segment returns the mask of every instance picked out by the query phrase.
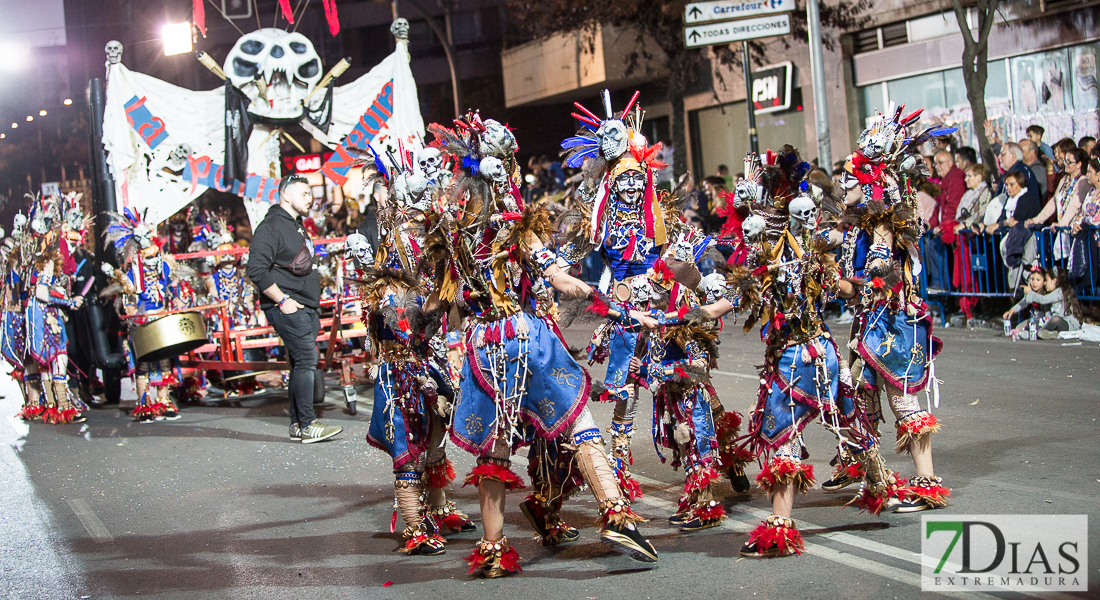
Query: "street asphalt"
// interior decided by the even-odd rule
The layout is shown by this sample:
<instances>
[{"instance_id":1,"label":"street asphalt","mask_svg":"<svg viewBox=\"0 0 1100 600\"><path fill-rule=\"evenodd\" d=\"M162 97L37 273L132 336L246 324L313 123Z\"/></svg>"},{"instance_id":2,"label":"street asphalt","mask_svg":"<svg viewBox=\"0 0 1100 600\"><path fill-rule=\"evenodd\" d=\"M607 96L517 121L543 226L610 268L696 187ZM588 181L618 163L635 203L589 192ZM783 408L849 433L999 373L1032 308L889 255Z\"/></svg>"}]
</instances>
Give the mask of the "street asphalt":
<instances>
[{"instance_id":1,"label":"street asphalt","mask_svg":"<svg viewBox=\"0 0 1100 600\"><path fill-rule=\"evenodd\" d=\"M521 575L489 581L467 575L464 560L480 534L452 537L445 556L411 557L397 553L401 535L389 532L394 499L389 458L364 442L371 410L372 391L361 388L358 415L347 414L340 391L332 389L321 412L325 421L345 427L333 441L310 445L289 441L286 395L281 390L243 400L183 404L181 421L137 424L119 406L92 410L85 424L50 426L15 419L22 398L12 379L0 380L0 595L20 599L107 598L321 598L700 599L738 597L771 598L914 598L923 595L920 586L921 514L870 516L845 505L856 488L830 494L816 489L796 499L794 517L806 539L806 554L784 559L742 560L737 553L751 528L771 511L766 496L757 489L742 497L729 490L723 499L729 515L723 526L685 535L667 525L682 485L682 474L658 460L648 435L652 405L644 392L635 441L635 471L646 493L635 509L652 520L643 528L661 556L657 564L638 563L599 542L594 498L585 490L566 504L564 519L581 528L581 540L567 547L542 548L519 511L520 492L509 496L505 531L524 561ZM1089 593L1047 595L1052 598L1100 597L1100 349L1094 342L1068 346L1063 341L1012 342L993 330L940 329L946 346L936 363L936 375L943 380L941 404L934 411L944 427L933 439L936 470L953 492L949 514L1088 514ZM758 335L727 325L714 383L726 408L747 412L757 393L756 369L763 348ZM819 483L829 477L832 446L828 434L814 422L806 435ZM477 520L477 490L455 486L450 497ZM450 452L461 478L474 464L471 456L456 448ZM591 330L576 325L565 333L572 346L583 347ZM888 452L888 465L904 474L913 472L907 457ZM592 406L598 421L609 421L610 406ZM884 448L894 446L888 423Z\"/></svg>"}]
</instances>

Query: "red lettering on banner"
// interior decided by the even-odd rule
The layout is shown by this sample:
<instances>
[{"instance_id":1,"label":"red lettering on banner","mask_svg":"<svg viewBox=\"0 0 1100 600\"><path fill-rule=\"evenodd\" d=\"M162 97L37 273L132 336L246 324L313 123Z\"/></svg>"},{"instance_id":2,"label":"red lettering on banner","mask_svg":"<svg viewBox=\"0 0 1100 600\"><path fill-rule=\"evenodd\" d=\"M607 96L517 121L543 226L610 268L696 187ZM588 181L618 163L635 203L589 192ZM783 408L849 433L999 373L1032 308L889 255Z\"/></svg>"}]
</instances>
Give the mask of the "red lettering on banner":
<instances>
[{"instance_id":1,"label":"red lettering on banner","mask_svg":"<svg viewBox=\"0 0 1100 600\"><path fill-rule=\"evenodd\" d=\"M151 123L145 123L138 127L138 133L147 144L151 146L154 139L165 131L165 123L158 117L152 117ZM154 123L157 127L150 132L146 130L154 127Z\"/></svg>"},{"instance_id":2,"label":"red lettering on banner","mask_svg":"<svg viewBox=\"0 0 1100 600\"><path fill-rule=\"evenodd\" d=\"M392 115L392 111L388 110L386 106L381 103L376 99L372 104L371 108L378 114L384 115L384 118L380 118L380 120L384 121L388 119Z\"/></svg>"},{"instance_id":3,"label":"red lettering on banner","mask_svg":"<svg viewBox=\"0 0 1100 600\"><path fill-rule=\"evenodd\" d=\"M354 161L342 143L335 148L334 154L322 168L322 173L327 177L341 187L348 179L345 175L336 171L336 169L349 169Z\"/></svg>"},{"instance_id":4,"label":"red lettering on banner","mask_svg":"<svg viewBox=\"0 0 1100 600\"><path fill-rule=\"evenodd\" d=\"M139 108L143 106L146 99L145 97L141 97L141 98L125 107L126 115L129 123L132 128L135 123L131 113Z\"/></svg>"},{"instance_id":5,"label":"red lettering on banner","mask_svg":"<svg viewBox=\"0 0 1100 600\"><path fill-rule=\"evenodd\" d=\"M372 137L378 133L381 128L381 124L375 115L372 114L368 108L368 112L361 116L359 123ZM370 122L367 121L369 117Z\"/></svg>"},{"instance_id":6,"label":"red lettering on banner","mask_svg":"<svg viewBox=\"0 0 1100 600\"><path fill-rule=\"evenodd\" d=\"M224 166L219 165L215 172L214 179L214 187L219 191L224 192L228 192L232 187L232 183L226 187L223 182L224 172Z\"/></svg>"}]
</instances>

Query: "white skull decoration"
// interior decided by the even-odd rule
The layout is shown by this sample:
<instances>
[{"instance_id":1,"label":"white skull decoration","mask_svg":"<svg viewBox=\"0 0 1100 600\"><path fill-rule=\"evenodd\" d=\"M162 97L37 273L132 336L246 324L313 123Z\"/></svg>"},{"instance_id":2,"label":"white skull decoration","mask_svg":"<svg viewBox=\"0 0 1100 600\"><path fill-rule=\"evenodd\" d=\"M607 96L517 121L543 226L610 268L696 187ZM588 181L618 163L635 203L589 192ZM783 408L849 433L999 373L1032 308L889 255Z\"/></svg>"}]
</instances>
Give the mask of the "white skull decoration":
<instances>
[{"instance_id":1,"label":"white skull decoration","mask_svg":"<svg viewBox=\"0 0 1100 600\"><path fill-rule=\"evenodd\" d=\"M436 179L440 172L443 163L440 151L436 148L432 147L426 147L416 152L416 160L424 177L430 180Z\"/></svg>"},{"instance_id":2,"label":"white skull decoration","mask_svg":"<svg viewBox=\"0 0 1100 600\"><path fill-rule=\"evenodd\" d=\"M799 195L788 203L788 212L795 223L801 227L808 229L812 229L816 228L819 211L813 199L805 195Z\"/></svg>"},{"instance_id":3,"label":"white skull decoration","mask_svg":"<svg viewBox=\"0 0 1100 600\"><path fill-rule=\"evenodd\" d=\"M172 150L169 154L167 160L167 167L173 171L181 171L186 166L188 157L192 154L193 150L189 144L183 143Z\"/></svg>"},{"instance_id":4,"label":"white skull decoration","mask_svg":"<svg viewBox=\"0 0 1100 600\"><path fill-rule=\"evenodd\" d=\"M113 278L115 270L113 266L107 262L103 262L101 266L102 272L109 278Z\"/></svg>"},{"instance_id":5,"label":"white skull decoration","mask_svg":"<svg viewBox=\"0 0 1100 600\"><path fill-rule=\"evenodd\" d=\"M403 18L398 18L391 24L390 31L394 38L400 40L407 40L409 32L409 22Z\"/></svg>"},{"instance_id":6,"label":"white skull decoration","mask_svg":"<svg viewBox=\"0 0 1100 600\"><path fill-rule=\"evenodd\" d=\"M246 94L251 101L248 112L263 121L283 122L300 120L303 114L303 102L322 77L320 58L309 39L300 33L291 33L280 29L264 28L249 33L239 38L225 60L223 69L232 83Z\"/></svg>"},{"instance_id":7,"label":"white skull decoration","mask_svg":"<svg viewBox=\"0 0 1100 600\"><path fill-rule=\"evenodd\" d=\"M344 247L346 255L352 257L360 265L368 264L372 258L373 252L368 240L364 235L356 232L351 234L346 237Z\"/></svg>"},{"instance_id":8,"label":"white skull decoration","mask_svg":"<svg viewBox=\"0 0 1100 600\"><path fill-rule=\"evenodd\" d=\"M751 215L742 222L742 231L745 239L751 241L755 241L766 228L766 222L764 218L758 215Z\"/></svg>"},{"instance_id":9,"label":"white skull decoration","mask_svg":"<svg viewBox=\"0 0 1100 600\"><path fill-rule=\"evenodd\" d=\"M712 273L703 277L699 287L704 296L705 304L712 304L716 302L725 295L727 289L725 277L718 273Z\"/></svg>"},{"instance_id":10,"label":"white skull decoration","mask_svg":"<svg viewBox=\"0 0 1100 600\"><path fill-rule=\"evenodd\" d=\"M494 156L501 159L509 157L518 149L518 145L514 136L509 129L495 120L491 119L486 119L484 123L486 130L481 135L481 149L487 155Z\"/></svg>"},{"instance_id":11,"label":"white skull decoration","mask_svg":"<svg viewBox=\"0 0 1100 600\"><path fill-rule=\"evenodd\" d=\"M26 216L21 213L15 215L13 222L13 235L20 235L26 225L28 220Z\"/></svg>"},{"instance_id":12,"label":"white skull decoration","mask_svg":"<svg viewBox=\"0 0 1100 600\"><path fill-rule=\"evenodd\" d=\"M107 58L107 64L118 64L121 60L123 52L123 46L120 42L113 40L107 43L105 47L105 51Z\"/></svg>"},{"instance_id":13,"label":"white skull decoration","mask_svg":"<svg viewBox=\"0 0 1100 600\"><path fill-rule=\"evenodd\" d=\"M694 250L692 244L685 240L680 240L674 245L672 254L675 260L683 262L694 262Z\"/></svg>"},{"instance_id":14,"label":"white skull decoration","mask_svg":"<svg viewBox=\"0 0 1100 600\"><path fill-rule=\"evenodd\" d=\"M630 284L631 294L631 298L634 303L639 306L646 306L655 295L655 291L651 283L647 277L643 276L637 276L632 279Z\"/></svg>"},{"instance_id":15,"label":"white skull decoration","mask_svg":"<svg viewBox=\"0 0 1100 600\"><path fill-rule=\"evenodd\" d=\"M153 233L149 227L143 223L140 223L133 228L133 235L139 246L143 250L151 247L153 243L152 239Z\"/></svg>"},{"instance_id":16,"label":"white skull decoration","mask_svg":"<svg viewBox=\"0 0 1100 600\"><path fill-rule=\"evenodd\" d=\"M479 165L479 169L483 176L490 178L496 185L503 185L507 179L507 172L503 162L499 159L493 156L487 156L480 161Z\"/></svg>"},{"instance_id":17,"label":"white skull decoration","mask_svg":"<svg viewBox=\"0 0 1100 600\"><path fill-rule=\"evenodd\" d=\"M749 205L760 200L763 194L763 187L758 183L748 179L742 179L736 184L735 191L734 207L739 207L743 205Z\"/></svg>"},{"instance_id":18,"label":"white skull decoration","mask_svg":"<svg viewBox=\"0 0 1100 600\"><path fill-rule=\"evenodd\" d=\"M628 133L625 124L616 118L603 121L596 133L599 142L600 150L606 160L610 161L616 159L626 152L628 145Z\"/></svg>"},{"instance_id":19,"label":"white skull decoration","mask_svg":"<svg viewBox=\"0 0 1100 600\"><path fill-rule=\"evenodd\" d=\"M409 207L421 210L427 210L429 203L424 193L427 189L428 183L424 178L417 174L406 171L397 176L394 182L394 192L397 198L399 207Z\"/></svg>"}]
</instances>

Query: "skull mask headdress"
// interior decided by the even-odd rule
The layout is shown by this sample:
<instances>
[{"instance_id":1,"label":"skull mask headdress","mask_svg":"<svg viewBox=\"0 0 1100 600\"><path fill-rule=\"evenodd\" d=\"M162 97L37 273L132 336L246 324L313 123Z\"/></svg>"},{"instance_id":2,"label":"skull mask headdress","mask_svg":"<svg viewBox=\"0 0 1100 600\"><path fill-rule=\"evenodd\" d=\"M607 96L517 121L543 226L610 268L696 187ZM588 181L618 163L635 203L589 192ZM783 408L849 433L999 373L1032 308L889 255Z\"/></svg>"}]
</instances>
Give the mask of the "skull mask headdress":
<instances>
[{"instance_id":1,"label":"skull mask headdress","mask_svg":"<svg viewBox=\"0 0 1100 600\"><path fill-rule=\"evenodd\" d=\"M271 28L264 28L246 34L239 38L225 60L223 69L232 83L246 94L251 101L247 111L262 121L278 123L301 120L303 113L303 102L322 78L320 58L309 39L300 33Z\"/></svg>"}]
</instances>

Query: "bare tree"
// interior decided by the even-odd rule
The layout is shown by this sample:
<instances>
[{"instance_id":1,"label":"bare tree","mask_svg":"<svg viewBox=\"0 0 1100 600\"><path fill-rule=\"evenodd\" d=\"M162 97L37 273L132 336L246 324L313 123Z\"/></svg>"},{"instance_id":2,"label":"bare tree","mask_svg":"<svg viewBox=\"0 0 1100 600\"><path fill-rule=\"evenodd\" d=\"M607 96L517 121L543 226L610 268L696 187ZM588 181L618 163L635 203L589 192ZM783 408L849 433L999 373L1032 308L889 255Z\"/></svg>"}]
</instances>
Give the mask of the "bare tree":
<instances>
[{"instance_id":1,"label":"bare tree","mask_svg":"<svg viewBox=\"0 0 1100 600\"><path fill-rule=\"evenodd\" d=\"M962 73L972 113L974 132L978 140L979 152L983 162L991 168L997 164L986 130L987 116L985 98L985 92L988 75L987 65L988 59L988 40L1000 0L976 0L975 11L978 20L976 40L968 23L966 11L960 0L952 0L952 6L963 38Z\"/></svg>"},{"instance_id":2,"label":"bare tree","mask_svg":"<svg viewBox=\"0 0 1100 600\"><path fill-rule=\"evenodd\" d=\"M594 36L601 25L633 27L640 50L627 54L624 75L635 75L639 69L650 70L655 53L645 50L645 39L653 40L667 58L666 99L671 103L672 113L670 121L672 142L676 149L673 167L677 176L687 171L685 146L684 99L685 91L698 82L700 73L707 60L706 48L686 49L683 38L684 16L687 0L659 0L644 2L624 2L618 0L509 0L507 4L513 28L509 43L516 44L544 38L556 33L581 31L589 49L594 47ZM865 14L872 0L837 0L819 7L823 29L846 31L856 29L867 22ZM792 35L778 38L783 47L789 47L792 38L805 43L809 37L804 6L791 14ZM740 52L731 45L713 46L716 60L722 68L741 69ZM758 42L752 42L749 47L756 65L764 64L765 48ZM836 47L837 38L825 36L822 43L831 50ZM721 79L721 69L715 69L720 85L726 85Z\"/></svg>"}]
</instances>

